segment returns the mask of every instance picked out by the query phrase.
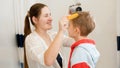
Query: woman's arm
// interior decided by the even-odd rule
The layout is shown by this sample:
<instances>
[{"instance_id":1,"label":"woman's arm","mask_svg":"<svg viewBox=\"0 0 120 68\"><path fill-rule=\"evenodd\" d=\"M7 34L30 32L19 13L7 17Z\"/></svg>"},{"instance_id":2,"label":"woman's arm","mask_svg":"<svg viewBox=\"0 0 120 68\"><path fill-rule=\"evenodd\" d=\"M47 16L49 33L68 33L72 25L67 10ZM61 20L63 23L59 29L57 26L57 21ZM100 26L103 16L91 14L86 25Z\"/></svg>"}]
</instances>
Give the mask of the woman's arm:
<instances>
[{"instance_id":1,"label":"woman's arm","mask_svg":"<svg viewBox=\"0 0 120 68\"><path fill-rule=\"evenodd\" d=\"M49 66L53 64L55 61L61 46L63 44L63 40L64 32L67 28L68 20L67 21L66 17L64 17L60 20L59 25L59 30L53 41L49 47L46 51L44 55L44 60L45 64Z\"/></svg>"},{"instance_id":2,"label":"woman's arm","mask_svg":"<svg viewBox=\"0 0 120 68\"><path fill-rule=\"evenodd\" d=\"M69 37L65 35L64 34L63 42L63 46L65 47L69 47L76 41L74 39Z\"/></svg>"}]
</instances>

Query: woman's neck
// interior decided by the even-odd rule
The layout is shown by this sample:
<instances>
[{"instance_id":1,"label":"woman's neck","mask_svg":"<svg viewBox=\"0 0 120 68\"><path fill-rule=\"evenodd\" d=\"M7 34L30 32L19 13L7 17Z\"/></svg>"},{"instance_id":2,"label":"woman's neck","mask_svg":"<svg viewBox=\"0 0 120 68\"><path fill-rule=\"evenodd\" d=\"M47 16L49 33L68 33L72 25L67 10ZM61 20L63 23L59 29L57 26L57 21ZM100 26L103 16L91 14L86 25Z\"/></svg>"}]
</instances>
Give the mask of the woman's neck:
<instances>
[{"instance_id":1,"label":"woman's neck","mask_svg":"<svg viewBox=\"0 0 120 68\"><path fill-rule=\"evenodd\" d=\"M44 37L48 35L46 30L36 29L34 30L42 37Z\"/></svg>"}]
</instances>

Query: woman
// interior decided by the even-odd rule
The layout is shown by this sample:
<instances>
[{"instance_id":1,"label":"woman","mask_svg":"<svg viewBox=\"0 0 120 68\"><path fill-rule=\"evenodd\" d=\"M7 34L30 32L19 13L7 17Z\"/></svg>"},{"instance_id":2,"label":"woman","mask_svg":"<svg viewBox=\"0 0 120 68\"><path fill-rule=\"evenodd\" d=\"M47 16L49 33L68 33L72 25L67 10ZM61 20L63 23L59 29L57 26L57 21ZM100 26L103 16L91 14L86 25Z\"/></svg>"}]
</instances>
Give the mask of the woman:
<instances>
[{"instance_id":1,"label":"woman","mask_svg":"<svg viewBox=\"0 0 120 68\"><path fill-rule=\"evenodd\" d=\"M25 68L54 68L63 68L63 63L59 64L59 63L60 62L64 62L61 60L59 60L59 62L58 61L57 59L61 59L62 58L58 57L58 55L60 56L59 52L60 48L63 43L63 34L67 27L68 20L67 20L65 16L59 23L59 29L56 35L55 35L52 33L48 32L52 27L52 19L51 14L49 9L46 5L39 3L37 3L32 6L31 7L27 15L26 14L25 22L25 26L24 30L25 36L25 45L24 49L25 53ZM30 20L32 24L35 28L36 29L32 32L31 33L30 24ZM68 46L68 43L67 44Z\"/></svg>"}]
</instances>

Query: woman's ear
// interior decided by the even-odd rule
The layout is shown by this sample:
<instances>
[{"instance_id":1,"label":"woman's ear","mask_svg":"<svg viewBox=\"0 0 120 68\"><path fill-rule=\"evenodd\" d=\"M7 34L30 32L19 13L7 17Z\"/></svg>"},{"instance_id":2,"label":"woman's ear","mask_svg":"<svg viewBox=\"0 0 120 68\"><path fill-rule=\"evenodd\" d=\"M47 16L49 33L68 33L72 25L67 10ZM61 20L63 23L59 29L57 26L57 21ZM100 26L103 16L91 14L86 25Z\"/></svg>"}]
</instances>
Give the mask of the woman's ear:
<instances>
[{"instance_id":1,"label":"woman's ear","mask_svg":"<svg viewBox=\"0 0 120 68\"><path fill-rule=\"evenodd\" d=\"M36 24L37 23L37 19L34 15L32 18L33 23Z\"/></svg>"}]
</instances>

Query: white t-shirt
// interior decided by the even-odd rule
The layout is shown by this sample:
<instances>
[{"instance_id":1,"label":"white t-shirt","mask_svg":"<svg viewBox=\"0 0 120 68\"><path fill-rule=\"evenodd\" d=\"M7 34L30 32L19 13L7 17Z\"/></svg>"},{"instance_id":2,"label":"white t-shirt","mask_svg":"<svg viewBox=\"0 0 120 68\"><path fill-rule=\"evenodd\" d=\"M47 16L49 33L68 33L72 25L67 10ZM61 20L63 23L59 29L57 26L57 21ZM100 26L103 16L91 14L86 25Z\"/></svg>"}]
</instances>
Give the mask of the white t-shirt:
<instances>
[{"instance_id":1,"label":"white t-shirt","mask_svg":"<svg viewBox=\"0 0 120 68\"><path fill-rule=\"evenodd\" d=\"M59 64L58 63L56 59L55 63L51 66L46 66L44 62L44 54L48 47L44 40L38 35L36 31L33 31L32 33L27 36L25 40L26 54L28 64L29 68L60 68ZM70 46L72 44L70 38L68 41L67 38L68 40L67 36L64 40L63 38L64 42L63 45ZM47 34L49 34L52 40L53 40L54 36L55 38L56 33L54 32L50 32ZM65 64L64 66L65 61L64 63L64 59L62 56L63 62L63 68L64 68ZM71 42L68 42L69 41Z\"/></svg>"}]
</instances>

